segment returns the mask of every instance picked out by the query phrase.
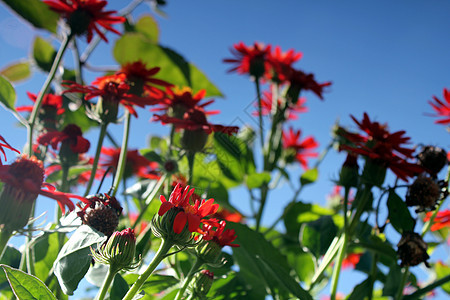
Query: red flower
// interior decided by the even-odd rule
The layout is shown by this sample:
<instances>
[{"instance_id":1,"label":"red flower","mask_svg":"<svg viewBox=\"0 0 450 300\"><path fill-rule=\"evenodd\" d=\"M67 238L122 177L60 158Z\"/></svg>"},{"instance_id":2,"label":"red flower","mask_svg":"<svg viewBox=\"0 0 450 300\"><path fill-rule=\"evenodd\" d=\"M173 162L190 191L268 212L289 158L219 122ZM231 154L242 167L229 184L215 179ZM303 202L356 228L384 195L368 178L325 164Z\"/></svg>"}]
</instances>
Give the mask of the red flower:
<instances>
[{"instance_id":1,"label":"red flower","mask_svg":"<svg viewBox=\"0 0 450 300\"><path fill-rule=\"evenodd\" d=\"M201 129L208 134L212 132L222 132L230 135L238 132L239 128L235 126L229 126L217 125L208 123L206 117L206 113L203 108L199 107L195 107L185 112L182 119L171 117L166 114L164 115L154 115L152 121L160 121L164 124L173 124L177 128L182 128L191 131L193 131Z\"/></svg>"},{"instance_id":2,"label":"red flower","mask_svg":"<svg viewBox=\"0 0 450 300\"><path fill-rule=\"evenodd\" d=\"M344 269L348 268L352 268L354 269L355 267L359 262L362 255L362 253L349 253L351 254L347 254L347 255L342 262L342 268Z\"/></svg>"},{"instance_id":3,"label":"red flower","mask_svg":"<svg viewBox=\"0 0 450 300\"><path fill-rule=\"evenodd\" d=\"M157 168L158 164L150 161L146 158L139 154L138 150L127 150L126 163L124 174L124 178L128 178L134 175L144 178L154 179L158 177L154 169ZM101 166L106 167L111 167L115 170L117 167L121 150L121 148L110 148L102 147L101 153L103 154Z\"/></svg>"},{"instance_id":4,"label":"red flower","mask_svg":"<svg viewBox=\"0 0 450 300\"><path fill-rule=\"evenodd\" d=\"M227 246L236 247L240 246L237 244L231 244L236 238L235 230L231 230L229 229L225 230L226 223L227 222L223 220L218 223L216 222L219 220L211 219L210 218L209 222L203 224L202 233L204 240L209 241L213 241L222 247Z\"/></svg>"},{"instance_id":5,"label":"red flower","mask_svg":"<svg viewBox=\"0 0 450 300\"><path fill-rule=\"evenodd\" d=\"M309 90L316 94L319 98L323 100L323 96L322 95L324 87L331 85L331 82L318 83L314 78L314 74L307 74L300 70L293 69L289 72L287 80L289 80L291 87L295 87L296 89L303 90Z\"/></svg>"},{"instance_id":6,"label":"red flower","mask_svg":"<svg viewBox=\"0 0 450 300\"><path fill-rule=\"evenodd\" d=\"M181 89L174 88L174 89L166 89L166 96L161 100L159 104L162 107L151 109L151 111L164 111L168 114L170 109L172 110L171 115L176 117L184 114L188 110L192 108L198 107L203 108L208 105L213 103L215 100L209 100L202 104L198 103L206 96L206 90L201 90L194 95L189 87L185 87ZM208 115L216 114L221 111L215 110L217 111L212 111L204 112Z\"/></svg>"},{"instance_id":7,"label":"red flower","mask_svg":"<svg viewBox=\"0 0 450 300\"><path fill-rule=\"evenodd\" d=\"M408 142L410 138L404 136L405 131L399 131L392 133L389 132L386 125L381 125L380 123L371 121L365 112L363 119L360 123L352 116L352 118L366 135L362 135L341 131L345 138L354 143L354 146L345 145L341 145L340 148L351 152L365 156L374 161L390 169L401 179L407 181L407 177L413 177L424 170L418 165L407 162L406 159L413 158L414 149L406 148L402 145Z\"/></svg>"},{"instance_id":8,"label":"red flower","mask_svg":"<svg viewBox=\"0 0 450 300\"><path fill-rule=\"evenodd\" d=\"M300 163L304 169L308 169L308 165L307 160L308 157L317 157L318 153L313 151L313 149L317 148L318 144L312 136L307 137L302 141L300 141L301 130L294 132L291 127L288 132L283 132L282 136L283 140L283 147L286 149L291 149L295 151L295 157Z\"/></svg>"},{"instance_id":9,"label":"red flower","mask_svg":"<svg viewBox=\"0 0 450 300\"><path fill-rule=\"evenodd\" d=\"M267 58L267 60L271 67L272 67L268 73L267 71L266 77L271 80L277 82L283 82L287 81L289 76L292 71L292 64L301 59L303 53L299 52L296 52L292 49L284 53L282 52L280 47L276 45L274 51L270 52Z\"/></svg>"},{"instance_id":10,"label":"red flower","mask_svg":"<svg viewBox=\"0 0 450 300\"><path fill-rule=\"evenodd\" d=\"M446 208L446 210L439 211L434 219L434 223L431 227L431 231L437 231L441 229L446 227L450 227L450 210ZM434 212L428 212L425 217L424 220L425 222L429 221L433 213Z\"/></svg>"},{"instance_id":11,"label":"red flower","mask_svg":"<svg viewBox=\"0 0 450 300\"><path fill-rule=\"evenodd\" d=\"M159 67L148 68L144 62L138 61L132 63L128 63L122 66L121 68L116 74L125 76L125 81L131 88L131 92L137 95L140 95L145 92L151 96L159 99L164 96L164 92L157 88L152 85L157 85L165 87L169 87L173 86L173 85L163 80L152 77L160 71Z\"/></svg>"},{"instance_id":12,"label":"red flower","mask_svg":"<svg viewBox=\"0 0 450 300\"><path fill-rule=\"evenodd\" d=\"M450 91L445 88L444 87L443 94L445 102L440 100L435 96L433 96L434 102L430 101L429 102L429 103L436 112L436 117L440 117L444 118L440 120L436 120L435 123L442 124L447 125L445 124L450 124Z\"/></svg>"},{"instance_id":13,"label":"red flower","mask_svg":"<svg viewBox=\"0 0 450 300\"><path fill-rule=\"evenodd\" d=\"M240 74L248 74L256 78L259 78L265 73L269 66L268 65L267 58L270 53L271 48L270 44L264 48L264 46L255 42L252 47L248 47L242 42L234 45L234 49L231 49L232 54L234 54L235 58L222 60L227 63L231 63L235 65L234 67L228 70L228 72L233 72L235 71Z\"/></svg>"},{"instance_id":14,"label":"red flower","mask_svg":"<svg viewBox=\"0 0 450 300\"><path fill-rule=\"evenodd\" d=\"M239 223L243 221L244 219L243 215L236 211L231 211L227 209L220 207L218 211L210 217L216 219Z\"/></svg>"},{"instance_id":15,"label":"red flower","mask_svg":"<svg viewBox=\"0 0 450 300\"><path fill-rule=\"evenodd\" d=\"M112 107L116 106L120 103L132 114L137 118L137 114L133 106L136 105L140 107L144 107L147 105L152 105L158 103L158 100L152 97L141 97L130 93L130 86L124 82L125 78L123 75L111 75L97 78L93 83L92 81L93 86L84 86L76 83L66 84L68 88L64 93L86 93L84 100L89 100L96 97L101 96L107 107Z\"/></svg>"},{"instance_id":16,"label":"red flower","mask_svg":"<svg viewBox=\"0 0 450 300\"><path fill-rule=\"evenodd\" d=\"M0 180L5 183L4 190L5 191L12 195L16 195L15 200L19 201L19 198L25 198L34 201L39 194L53 199L57 201L63 213L65 213L65 207L66 205L71 212L74 208L74 205L70 199L71 198L76 198L86 203L88 200L82 197L72 194L59 192L52 186L44 182L44 170L42 162L33 157L29 158L23 155L10 165L6 165L0 166Z\"/></svg>"},{"instance_id":17,"label":"red flower","mask_svg":"<svg viewBox=\"0 0 450 300\"><path fill-rule=\"evenodd\" d=\"M9 145L4 138L0 135L0 152L3 153L5 159L6 161L6 154L3 148L4 147L16 152L19 154L21 153L16 149ZM0 161L0 167L2 164L1 159Z\"/></svg>"},{"instance_id":18,"label":"red flower","mask_svg":"<svg viewBox=\"0 0 450 300\"><path fill-rule=\"evenodd\" d=\"M107 1L97 0L44 0L43 2L47 4L53 10L60 14L65 18L69 25L73 34L81 35L87 32L87 42L89 43L92 39L94 30L104 41L108 41L106 37L99 28L99 26L120 35L120 32L111 27L112 24L122 23L126 20L124 17L112 16L117 11L103 11L103 8L107 5Z\"/></svg>"},{"instance_id":19,"label":"red flower","mask_svg":"<svg viewBox=\"0 0 450 300\"><path fill-rule=\"evenodd\" d=\"M62 96L58 96L53 94L45 94L41 105L41 109L45 111L55 111L57 115L59 115L63 114L65 110L63 107L63 100ZM20 106L15 109L20 112L26 111L24 112L32 112L34 105L29 105L31 106ZM27 93L28 97L34 102L36 102L37 96L38 95L28 92Z\"/></svg>"},{"instance_id":20,"label":"red flower","mask_svg":"<svg viewBox=\"0 0 450 300\"><path fill-rule=\"evenodd\" d=\"M287 120L297 120L298 118L297 114L302 113L308 112L308 108L305 106L306 102L306 98L302 97L300 97L297 102L294 106L288 107L288 113ZM272 93L269 91L263 91L262 98L261 97L262 111L262 115L270 115L272 110L273 102L272 97ZM258 116L258 111L254 111L252 114L255 116ZM278 106L281 106L281 100L280 98L277 102Z\"/></svg>"},{"instance_id":21,"label":"red flower","mask_svg":"<svg viewBox=\"0 0 450 300\"><path fill-rule=\"evenodd\" d=\"M216 212L219 206L218 204L213 204L214 199L202 200L195 200L194 205L190 205L189 201L195 190L187 186L183 189L181 185L177 184L170 195L168 202L163 195L159 196L162 203L158 212L158 216L163 216L167 211L173 208L177 208L180 210L176 216L173 223L173 231L178 234L182 232L187 222L189 232L198 232L202 219Z\"/></svg>"},{"instance_id":22,"label":"red flower","mask_svg":"<svg viewBox=\"0 0 450 300\"><path fill-rule=\"evenodd\" d=\"M38 137L37 142L42 145L46 146L50 144L55 151L58 147L58 143L68 143L71 150L75 153L85 153L89 150L90 146L90 142L86 139L82 137L82 132L79 126L73 124L68 124L61 132L57 131L51 131L43 134Z\"/></svg>"}]
</instances>

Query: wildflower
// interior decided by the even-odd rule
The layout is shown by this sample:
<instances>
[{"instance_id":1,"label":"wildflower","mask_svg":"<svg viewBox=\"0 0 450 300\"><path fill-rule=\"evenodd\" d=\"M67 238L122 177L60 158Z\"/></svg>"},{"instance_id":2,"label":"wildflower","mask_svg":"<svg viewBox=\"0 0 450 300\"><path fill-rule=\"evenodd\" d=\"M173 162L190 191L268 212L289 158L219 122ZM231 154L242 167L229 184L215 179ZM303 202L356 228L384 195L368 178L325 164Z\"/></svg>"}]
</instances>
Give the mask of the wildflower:
<instances>
[{"instance_id":1,"label":"wildflower","mask_svg":"<svg viewBox=\"0 0 450 300\"><path fill-rule=\"evenodd\" d=\"M431 146L425 146L422 150L417 156L419 165L421 165L431 176L435 177L448 162L447 155L444 149L439 147Z\"/></svg>"},{"instance_id":2,"label":"wildflower","mask_svg":"<svg viewBox=\"0 0 450 300\"><path fill-rule=\"evenodd\" d=\"M120 32L110 26L113 24L122 23L126 21L125 17L113 16L117 11L103 11L103 8L107 5L107 1L99 0L44 0L43 2L47 4L50 8L60 14L65 19L71 30L71 34L81 35L87 33L87 43L91 42L94 30L104 41L108 41L105 35L101 31L99 27L100 26L110 31L120 35Z\"/></svg>"},{"instance_id":3,"label":"wildflower","mask_svg":"<svg viewBox=\"0 0 450 300\"><path fill-rule=\"evenodd\" d=\"M154 168L157 168L158 164L150 161L139 153L138 150L128 150L126 156L126 162L124 174L124 178L128 178L132 176L136 175L143 178L154 179L159 178ZM103 147L101 151L102 155L100 165L104 167L111 167L116 170L119 160L121 148L111 148Z\"/></svg>"},{"instance_id":4,"label":"wildflower","mask_svg":"<svg viewBox=\"0 0 450 300\"><path fill-rule=\"evenodd\" d=\"M441 189L438 183L429 177L423 176L418 176L414 182L409 186L408 191L406 197L406 204L409 206L419 206L418 212L429 210L434 210L441 195Z\"/></svg>"},{"instance_id":5,"label":"wildflower","mask_svg":"<svg viewBox=\"0 0 450 300\"><path fill-rule=\"evenodd\" d=\"M260 79L267 70L268 66L269 68L267 58L270 53L271 45L265 47L261 44L256 43L252 46L247 46L242 42L238 43L240 44L235 44L231 50L231 51L235 58L222 60L226 63L230 63L235 65L234 67L228 70L228 72L233 72L235 71L239 74L248 74L256 79Z\"/></svg>"},{"instance_id":6,"label":"wildflower","mask_svg":"<svg viewBox=\"0 0 450 300\"><path fill-rule=\"evenodd\" d=\"M7 143L5 139L0 135L0 151L3 155L6 161L6 154L3 148L4 147L13 151L18 152L16 153L20 154L20 152ZM1 159L0 161L0 167L2 164Z\"/></svg>"},{"instance_id":7,"label":"wildflower","mask_svg":"<svg viewBox=\"0 0 450 300\"><path fill-rule=\"evenodd\" d=\"M43 98L42 103L40 108L44 115L45 114L49 114L49 112L59 115L63 114L65 110L63 107L63 100L62 96L60 96L52 94L45 94ZM34 105L29 105L31 106L20 106L16 108L17 111L22 112L32 112ZM31 101L36 102L37 96L38 95L28 92L27 93L28 96Z\"/></svg>"},{"instance_id":8,"label":"wildflower","mask_svg":"<svg viewBox=\"0 0 450 300\"><path fill-rule=\"evenodd\" d=\"M439 211L434 219L433 225L431 227L431 231L437 231L443 228L450 227L450 209L446 209L446 210ZM428 212L424 218L424 222L428 222L431 218L433 212Z\"/></svg>"},{"instance_id":9,"label":"wildflower","mask_svg":"<svg viewBox=\"0 0 450 300\"><path fill-rule=\"evenodd\" d=\"M294 49L291 49L286 52L282 52L280 47L276 45L275 49L268 54L267 59L268 62L271 67L266 73L266 77L271 80L275 82L282 83L288 80L289 76L293 69L292 64L301 59L303 53L299 52L295 53Z\"/></svg>"},{"instance_id":10,"label":"wildflower","mask_svg":"<svg viewBox=\"0 0 450 300\"><path fill-rule=\"evenodd\" d=\"M404 232L397 246L398 248L397 253L401 261L400 266L415 266L423 262L428 267L430 267L427 261L430 258L427 252L428 245L425 243L420 235L414 232Z\"/></svg>"},{"instance_id":11,"label":"wildflower","mask_svg":"<svg viewBox=\"0 0 450 300\"><path fill-rule=\"evenodd\" d=\"M300 70L293 70L289 74L288 78L290 85L287 94L291 100L294 104L299 95L300 91L305 90L309 90L316 94L322 101L323 99L322 95L324 87L330 86L331 82L318 83L315 79L313 74L307 74Z\"/></svg>"},{"instance_id":12,"label":"wildflower","mask_svg":"<svg viewBox=\"0 0 450 300\"><path fill-rule=\"evenodd\" d=\"M359 262L362 255L362 253L349 253L344 259L342 262L342 268L344 269L348 268L352 268L354 269Z\"/></svg>"},{"instance_id":13,"label":"wildflower","mask_svg":"<svg viewBox=\"0 0 450 300\"><path fill-rule=\"evenodd\" d=\"M216 219L239 223L243 221L244 220L244 216L240 213L237 211L231 211L225 208L221 207L220 207L218 211L210 217Z\"/></svg>"},{"instance_id":14,"label":"wildflower","mask_svg":"<svg viewBox=\"0 0 450 300\"><path fill-rule=\"evenodd\" d=\"M296 103L296 104L288 106L286 120L297 120L298 118L297 114L307 112L308 108L305 106L306 102L306 98L300 97ZM273 109L273 94L269 91L263 91L261 99L262 111L262 116L270 115ZM278 99L277 104L279 109L282 103L281 99ZM254 111L252 114L255 116L258 116L258 111Z\"/></svg>"},{"instance_id":15,"label":"wildflower","mask_svg":"<svg viewBox=\"0 0 450 300\"><path fill-rule=\"evenodd\" d=\"M90 142L86 139L82 137L82 132L80 127L74 124L69 124L61 131L50 131L39 136L37 140L38 143L45 146L51 145L54 150L58 150L58 144L61 144L61 148L69 146L73 153L85 153L89 150L90 146Z\"/></svg>"},{"instance_id":16,"label":"wildflower","mask_svg":"<svg viewBox=\"0 0 450 300\"><path fill-rule=\"evenodd\" d=\"M52 186L44 182L44 170L42 162L33 157L22 156L10 165L4 165L0 166L0 180L5 183L0 195L0 205L2 208L0 211L0 223L11 230L17 230L23 228L27 223L34 202L38 195L43 195L57 201L64 214L66 205L71 212L75 208L70 198L75 198L84 202L88 201L85 198L71 194L59 192Z\"/></svg>"},{"instance_id":17,"label":"wildflower","mask_svg":"<svg viewBox=\"0 0 450 300\"><path fill-rule=\"evenodd\" d=\"M391 133L386 129L387 125L381 125L380 123L371 121L365 112L363 119L360 123L355 117L351 116L360 129L363 131L364 135L357 134L341 131L345 136L354 145L341 145L340 148L351 152L355 154L366 156L369 160L363 173L363 177L371 175L380 178L373 178L377 184L381 184L384 180L386 167L390 169L401 179L407 181L408 177L412 177L422 172L423 169L419 165L407 162L407 159L413 158L414 149L406 148L403 144L407 143L410 138L404 136L405 131L399 131ZM378 174L381 176L376 176L372 174Z\"/></svg>"},{"instance_id":18,"label":"wildflower","mask_svg":"<svg viewBox=\"0 0 450 300\"><path fill-rule=\"evenodd\" d=\"M283 142L283 146L285 149L292 150L294 155L297 160L301 164L304 169L308 169L308 163L307 159L310 157L317 157L318 153L313 151L313 149L317 148L318 144L312 136L307 136L302 142L300 139L301 133L301 129L295 132L291 127L288 132L283 131L282 138Z\"/></svg>"},{"instance_id":19,"label":"wildflower","mask_svg":"<svg viewBox=\"0 0 450 300\"><path fill-rule=\"evenodd\" d=\"M88 201L87 203L85 202L84 206L78 205L81 210L77 212L78 217L80 217L82 223L88 225L93 228L107 236L111 236L111 235L117 227L119 223L119 217L122 212L122 208L120 204L116 198L109 195L105 193L87 197Z\"/></svg>"},{"instance_id":20,"label":"wildflower","mask_svg":"<svg viewBox=\"0 0 450 300\"><path fill-rule=\"evenodd\" d=\"M444 88L443 93L444 99L443 101L441 100L435 96L433 96L434 102L433 101L429 101L429 103L435 111L436 113L435 117L441 117L443 118L434 122L438 124L443 124L445 125L450 124L450 92L448 89Z\"/></svg>"}]
</instances>

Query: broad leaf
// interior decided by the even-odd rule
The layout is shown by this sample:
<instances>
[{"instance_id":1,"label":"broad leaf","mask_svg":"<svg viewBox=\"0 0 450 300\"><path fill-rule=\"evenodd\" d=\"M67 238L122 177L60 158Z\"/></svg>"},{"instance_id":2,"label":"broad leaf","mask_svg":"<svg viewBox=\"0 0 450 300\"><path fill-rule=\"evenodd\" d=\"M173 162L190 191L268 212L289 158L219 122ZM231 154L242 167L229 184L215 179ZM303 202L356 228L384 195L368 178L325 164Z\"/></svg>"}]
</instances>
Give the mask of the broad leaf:
<instances>
[{"instance_id":1,"label":"broad leaf","mask_svg":"<svg viewBox=\"0 0 450 300\"><path fill-rule=\"evenodd\" d=\"M44 281L46 280L50 270L53 266L53 263L57 257L60 249L58 231L53 233L44 233L40 236L33 240L34 244L35 254L35 275L40 279Z\"/></svg>"},{"instance_id":2,"label":"broad leaf","mask_svg":"<svg viewBox=\"0 0 450 300\"><path fill-rule=\"evenodd\" d=\"M349 297L348 296L347 300L360 300L365 299L365 297L369 295L372 291L371 283L371 279L369 278L356 286L353 290Z\"/></svg>"},{"instance_id":3,"label":"broad leaf","mask_svg":"<svg viewBox=\"0 0 450 300\"><path fill-rule=\"evenodd\" d=\"M395 229L401 234L405 231L413 231L415 225L415 221L412 217L406 204L392 189L389 193L387 202L387 206L389 211L389 218L390 222Z\"/></svg>"},{"instance_id":4,"label":"broad leaf","mask_svg":"<svg viewBox=\"0 0 450 300\"><path fill-rule=\"evenodd\" d=\"M382 294L384 296L390 296L395 297L396 293L398 292L398 288L400 284L402 276L402 270L400 266L395 262L391 266L388 274L386 278L386 281L383 287Z\"/></svg>"},{"instance_id":5,"label":"broad leaf","mask_svg":"<svg viewBox=\"0 0 450 300\"><path fill-rule=\"evenodd\" d=\"M224 278L220 278L214 281L212 287L206 296L210 297L207 299L224 300L239 300L256 299L252 295L252 289L251 291L240 273L231 272Z\"/></svg>"},{"instance_id":6,"label":"broad leaf","mask_svg":"<svg viewBox=\"0 0 450 300\"><path fill-rule=\"evenodd\" d=\"M14 89L10 82L2 76L0 76L0 103L4 105L6 108L15 111L16 94Z\"/></svg>"},{"instance_id":7,"label":"broad leaf","mask_svg":"<svg viewBox=\"0 0 450 300\"><path fill-rule=\"evenodd\" d=\"M33 43L33 58L39 68L46 72L49 72L51 68L57 53L53 47L50 42L38 36L35 39Z\"/></svg>"},{"instance_id":8,"label":"broad leaf","mask_svg":"<svg viewBox=\"0 0 450 300\"><path fill-rule=\"evenodd\" d=\"M338 229L336 225L335 225L331 216L323 216L318 219L314 221L304 224L300 233L300 241L302 246L307 248L313 254L318 258L320 256L325 254L327 250L337 233Z\"/></svg>"},{"instance_id":9,"label":"broad leaf","mask_svg":"<svg viewBox=\"0 0 450 300\"><path fill-rule=\"evenodd\" d=\"M145 36L148 40L149 41L153 43L157 43L159 39L159 30L158 25L153 17L152 17L148 15L141 17L134 25L134 29L135 31L140 33Z\"/></svg>"},{"instance_id":10,"label":"broad leaf","mask_svg":"<svg viewBox=\"0 0 450 300\"><path fill-rule=\"evenodd\" d=\"M6 4L18 14L33 25L38 28L46 29L52 33L56 33L57 23L59 19L59 14L51 10L48 5L39 0L28 0L24 1L10 0L1 0Z\"/></svg>"},{"instance_id":11,"label":"broad leaf","mask_svg":"<svg viewBox=\"0 0 450 300\"><path fill-rule=\"evenodd\" d=\"M434 267L435 267L436 274L438 278L439 279L440 279L446 276L450 275L450 268L449 266L444 264L441 262L437 262ZM446 284L441 285L441 287L446 293L450 295L450 282L444 283Z\"/></svg>"},{"instance_id":12,"label":"broad leaf","mask_svg":"<svg viewBox=\"0 0 450 300\"><path fill-rule=\"evenodd\" d=\"M120 274L116 274L112 283L110 293L110 300L121 300L126 294L129 289L129 286L122 276Z\"/></svg>"},{"instance_id":13,"label":"broad leaf","mask_svg":"<svg viewBox=\"0 0 450 300\"><path fill-rule=\"evenodd\" d=\"M4 265L0 265L5 273L9 283L17 299L22 300L36 299L45 300L56 300L56 298L44 283L34 276L28 274L20 270Z\"/></svg>"},{"instance_id":14,"label":"broad leaf","mask_svg":"<svg viewBox=\"0 0 450 300\"><path fill-rule=\"evenodd\" d=\"M271 178L270 173L268 172L265 172L261 173L255 173L251 174L246 177L246 184L249 189L259 188L260 187L264 184L268 184L270 182Z\"/></svg>"},{"instance_id":15,"label":"broad leaf","mask_svg":"<svg viewBox=\"0 0 450 300\"><path fill-rule=\"evenodd\" d=\"M54 263L54 272L57 277L62 289L65 294L72 295L74 290L77 288L79 283L89 269L92 259L90 247L96 249L98 244L104 242L107 238L102 234L86 225L81 225L74 233L63 247Z\"/></svg>"},{"instance_id":16,"label":"broad leaf","mask_svg":"<svg viewBox=\"0 0 450 300\"><path fill-rule=\"evenodd\" d=\"M306 171L301 175L300 180L301 184L303 185L307 185L313 183L317 180L319 175L318 173L318 169L317 168L313 168Z\"/></svg>"},{"instance_id":17,"label":"broad leaf","mask_svg":"<svg viewBox=\"0 0 450 300\"><path fill-rule=\"evenodd\" d=\"M30 67L30 63L27 61L21 61L9 65L0 70L0 75L2 75L7 79L12 82L18 82L26 79L30 77L31 73Z\"/></svg>"},{"instance_id":18,"label":"broad leaf","mask_svg":"<svg viewBox=\"0 0 450 300\"><path fill-rule=\"evenodd\" d=\"M178 284L179 280L172 276L166 275L154 274L148 278L144 284L141 289L145 292L146 295L152 295L160 293ZM135 282L139 276L138 274L128 274L123 277L127 284L131 286Z\"/></svg>"}]
</instances>

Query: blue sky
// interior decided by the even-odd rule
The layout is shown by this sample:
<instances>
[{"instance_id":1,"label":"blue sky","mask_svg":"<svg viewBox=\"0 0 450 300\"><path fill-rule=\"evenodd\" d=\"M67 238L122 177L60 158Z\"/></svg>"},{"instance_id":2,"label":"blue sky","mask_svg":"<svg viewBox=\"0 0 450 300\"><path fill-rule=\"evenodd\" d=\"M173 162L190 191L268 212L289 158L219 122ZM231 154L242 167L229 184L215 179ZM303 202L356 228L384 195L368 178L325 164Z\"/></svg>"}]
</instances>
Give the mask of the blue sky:
<instances>
[{"instance_id":1,"label":"blue sky","mask_svg":"<svg viewBox=\"0 0 450 300\"><path fill-rule=\"evenodd\" d=\"M284 50L293 49L303 52L303 57L295 66L305 71L315 73L317 81L332 81L332 85L324 95L324 102L309 92L304 94L308 100L309 112L290 124L295 128L302 130L303 136L314 135L323 149L330 140L330 129L338 119L342 125L354 126L349 114L361 120L363 112L367 112L371 118L383 123L387 122L392 131L405 130L414 143L432 144L450 149L449 136L444 127L433 123L435 119L425 114L433 112L427 102L434 95L442 98L442 89L450 86L449 65L450 2L442 0L430 1L407 0L389 1L274 1L260 0L236 1L169 1L164 9L168 18L156 17L160 27L160 43L179 52L205 72L226 97L216 101L213 108L222 110L222 114L213 117L213 122L237 125L249 124L256 125L250 113L255 96L254 86L247 77L225 73L229 67L221 61L231 56L229 49L240 40L249 45L256 41L279 46ZM33 32L29 26L20 22L2 5L0 9L0 37L1 49L0 68L11 62L28 57L30 52L29 46L36 35L45 35L45 32ZM330 191L344 157L332 152L321 166L319 183L305 190L302 198L308 202L324 203L325 195ZM152 113L140 109L138 120L133 120L134 129L131 135L131 148L145 147L147 134L160 130L161 126L148 123ZM26 130L14 127L15 119L0 107L2 135L13 145L20 148L26 140ZM18 97L17 104L30 104L25 91L37 92L45 77L37 71L30 80L16 85ZM264 220L268 223L279 215L289 191L285 185L270 201ZM109 33L110 45L101 44L90 60L100 65L114 65L110 48L117 36ZM140 5L134 15L136 19L143 14L153 14L147 5ZM233 203L238 204L237 200L245 196L240 189L231 193ZM124 1L110 1L109 7L119 9ZM121 126L116 125L114 133L119 140L122 133ZM88 135L95 139L99 132L93 132ZM66 62L71 64L71 56L67 55ZM293 174L299 174L299 169L292 169ZM14 154L7 153L10 161ZM346 293L349 287L345 285L343 289Z\"/></svg>"}]
</instances>

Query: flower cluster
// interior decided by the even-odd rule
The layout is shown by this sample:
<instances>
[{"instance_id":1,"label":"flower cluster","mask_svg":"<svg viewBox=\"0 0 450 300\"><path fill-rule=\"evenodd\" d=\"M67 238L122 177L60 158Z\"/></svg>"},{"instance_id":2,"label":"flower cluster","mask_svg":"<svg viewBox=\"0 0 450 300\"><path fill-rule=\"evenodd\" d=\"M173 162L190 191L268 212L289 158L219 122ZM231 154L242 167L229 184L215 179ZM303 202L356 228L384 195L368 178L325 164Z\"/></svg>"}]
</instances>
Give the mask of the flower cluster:
<instances>
[{"instance_id":1,"label":"flower cluster","mask_svg":"<svg viewBox=\"0 0 450 300\"><path fill-rule=\"evenodd\" d=\"M282 136L283 142L283 147L286 149L291 150L293 155L290 156L294 157L299 162L304 169L308 169L308 158L313 157L317 157L318 153L313 150L318 147L318 144L312 136L307 136L304 140L300 140L301 130L294 131L291 127L288 132L283 132ZM287 157L288 162L292 161L292 158Z\"/></svg>"}]
</instances>

